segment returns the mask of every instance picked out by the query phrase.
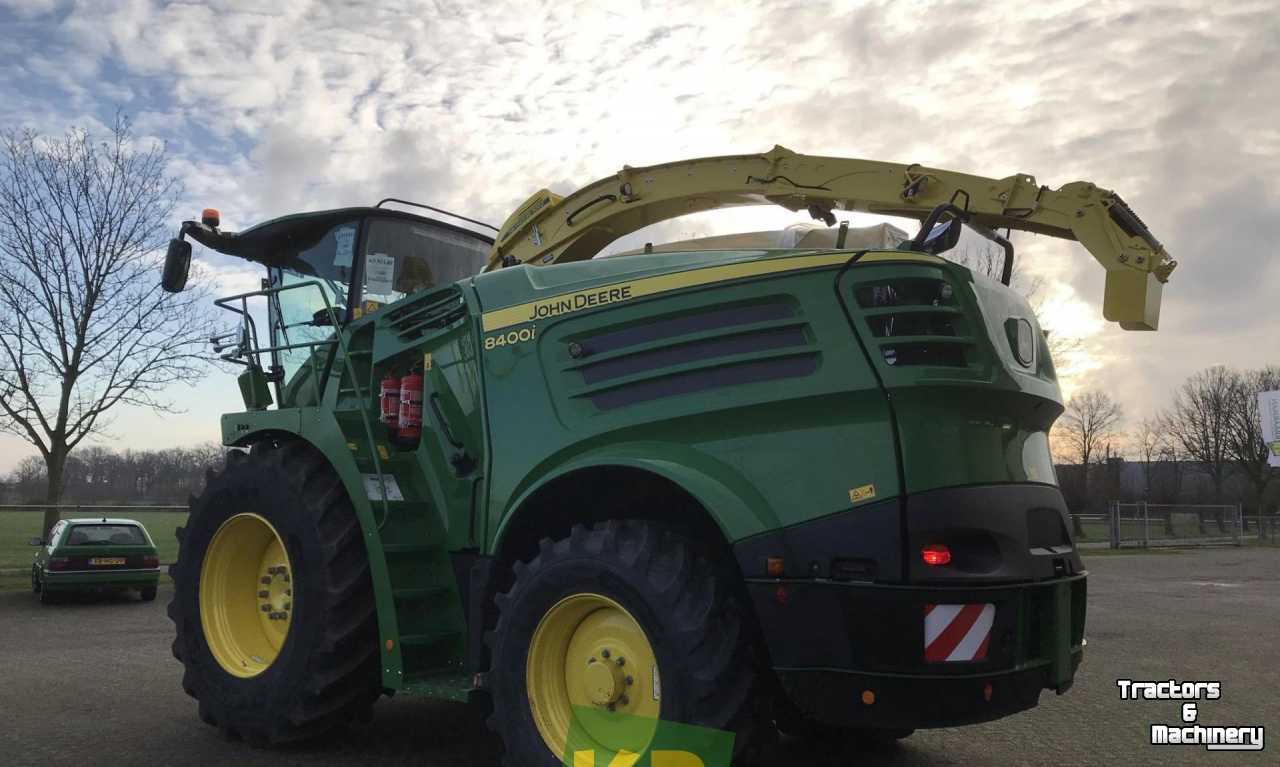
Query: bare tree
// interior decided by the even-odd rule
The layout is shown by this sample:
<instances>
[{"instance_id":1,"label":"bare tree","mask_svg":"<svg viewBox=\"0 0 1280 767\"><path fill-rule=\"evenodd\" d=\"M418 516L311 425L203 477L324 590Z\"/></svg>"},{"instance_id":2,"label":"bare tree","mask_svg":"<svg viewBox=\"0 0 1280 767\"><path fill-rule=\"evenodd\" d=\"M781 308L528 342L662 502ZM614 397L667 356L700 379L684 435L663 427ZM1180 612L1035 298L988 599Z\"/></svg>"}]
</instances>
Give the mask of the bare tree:
<instances>
[{"instance_id":1,"label":"bare tree","mask_svg":"<svg viewBox=\"0 0 1280 767\"><path fill-rule=\"evenodd\" d=\"M1167 495L1172 498L1177 496L1180 474L1177 445L1171 436L1165 417L1160 414L1142 420L1131 434L1133 451L1142 467L1144 482L1142 497L1148 502ZM1158 515L1163 519L1166 534L1173 536L1172 511L1166 510ZM1162 472L1173 484L1172 492L1161 493L1160 480Z\"/></svg>"},{"instance_id":2,"label":"bare tree","mask_svg":"<svg viewBox=\"0 0 1280 767\"><path fill-rule=\"evenodd\" d=\"M1239 387L1239 374L1224 366L1214 366L1198 372L1187 379L1176 392L1168 417L1170 429L1188 458L1198 463L1209 476L1213 487L1213 501L1217 504L1223 503L1226 475L1231 461L1230 448L1235 419L1233 414ZM1224 513L1220 510L1214 514L1220 530L1225 529ZM1201 514L1200 527L1204 532L1204 520Z\"/></svg>"},{"instance_id":3,"label":"bare tree","mask_svg":"<svg viewBox=\"0 0 1280 767\"><path fill-rule=\"evenodd\" d=\"M1227 439L1227 455L1249 482L1260 504L1269 484L1280 472L1268 465L1269 449L1262 436L1257 394L1261 392L1280 389L1280 366L1268 366L1263 368L1242 373L1235 377L1230 427Z\"/></svg>"},{"instance_id":4,"label":"bare tree","mask_svg":"<svg viewBox=\"0 0 1280 767\"><path fill-rule=\"evenodd\" d=\"M181 186L167 171L164 146L136 147L127 120L119 116L105 141L98 143L86 130L72 129L63 137L43 137L29 131L0 133L0 428L24 438L38 450L47 467L46 503L55 504L61 498L68 455L83 439L109 426L109 412L121 404L164 411L171 407L160 395L169 384L194 379L203 363L198 347L210 334L209 310L201 290L174 295L160 291L156 253L166 240L164 230ZM45 533L57 520L56 508L45 512Z\"/></svg>"},{"instance_id":5,"label":"bare tree","mask_svg":"<svg viewBox=\"0 0 1280 767\"><path fill-rule=\"evenodd\" d=\"M1155 475L1158 463L1161 458L1164 429L1158 416L1142 419L1130 434L1133 453L1142 466L1144 482L1142 497L1149 500L1155 483Z\"/></svg>"},{"instance_id":6,"label":"bare tree","mask_svg":"<svg viewBox=\"0 0 1280 767\"><path fill-rule=\"evenodd\" d=\"M1065 413L1055 426L1056 435L1067 457L1080 464L1082 489L1081 496L1087 504L1089 500L1089 475L1091 463L1098 459L1113 441L1119 437L1118 428L1123 416L1122 407L1104 391L1088 391L1075 395L1068 404Z\"/></svg>"},{"instance_id":7,"label":"bare tree","mask_svg":"<svg viewBox=\"0 0 1280 767\"><path fill-rule=\"evenodd\" d=\"M1201 464L1210 477L1214 490L1214 502L1222 502L1225 477L1230 458L1229 449L1234 418L1232 414L1234 400L1237 395L1238 375L1225 366L1215 366L1198 372L1187 379L1176 392L1168 417L1170 431L1176 438L1189 458Z\"/></svg>"}]
</instances>

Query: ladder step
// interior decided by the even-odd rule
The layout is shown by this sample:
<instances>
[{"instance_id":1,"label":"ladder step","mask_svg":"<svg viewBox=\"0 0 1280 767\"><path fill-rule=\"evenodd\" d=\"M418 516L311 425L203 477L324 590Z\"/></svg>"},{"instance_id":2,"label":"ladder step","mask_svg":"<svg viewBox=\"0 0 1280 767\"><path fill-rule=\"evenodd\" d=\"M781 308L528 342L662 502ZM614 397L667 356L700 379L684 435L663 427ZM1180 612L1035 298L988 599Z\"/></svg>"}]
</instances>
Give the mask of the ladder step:
<instances>
[{"instance_id":1,"label":"ladder step","mask_svg":"<svg viewBox=\"0 0 1280 767\"><path fill-rule=\"evenodd\" d=\"M393 598L397 601L408 601L418 599L424 599L447 594L449 589L440 585L435 587L417 588L409 588L393 589Z\"/></svg>"},{"instance_id":2,"label":"ladder step","mask_svg":"<svg viewBox=\"0 0 1280 767\"><path fill-rule=\"evenodd\" d=\"M400 643L402 646L415 647L434 644L443 640L460 636L462 632L456 629L448 628L443 628L432 632L400 636Z\"/></svg>"},{"instance_id":3,"label":"ladder step","mask_svg":"<svg viewBox=\"0 0 1280 767\"><path fill-rule=\"evenodd\" d=\"M384 552L392 554L404 554L425 553L439 550L438 546L431 544L422 544L412 543L410 544L384 544L382 548Z\"/></svg>"}]
</instances>

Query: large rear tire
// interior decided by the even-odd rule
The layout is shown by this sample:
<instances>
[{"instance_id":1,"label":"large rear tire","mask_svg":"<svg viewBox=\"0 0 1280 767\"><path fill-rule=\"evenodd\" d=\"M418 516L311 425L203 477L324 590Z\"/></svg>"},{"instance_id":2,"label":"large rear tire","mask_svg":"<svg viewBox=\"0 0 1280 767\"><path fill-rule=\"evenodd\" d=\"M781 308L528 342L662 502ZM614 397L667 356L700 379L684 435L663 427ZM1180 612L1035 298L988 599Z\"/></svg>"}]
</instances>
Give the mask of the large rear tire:
<instances>
[{"instance_id":1,"label":"large rear tire","mask_svg":"<svg viewBox=\"0 0 1280 767\"><path fill-rule=\"evenodd\" d=\"M587 726L572 713L586 707L734 732L736 754L746 751L754 729L753 697L760 667L746 612L729 572L707 559L690 540L653 522L613 520L590 529L576 525L567 539L542 541L539 554L527 563L517 563L513 588L498 597L499 621L487 639L492 652L491 686L494 712L488 723L506 743L505 763L513 767L549 767L563 764L564 741L571 728ZM609 733L597 729L589 734L606 750L629 745L607 742Z\"/></svg>"},{"instance_id":2,"label":"large rear tire","mask_svg":"<svg viewBox=\"0 0 1280 767\"><path fill-rule=\"evenodd\" d=\"M172 653L184 664L183 689L199 701L199 717L225 734L261 746L308 739L365 716L381 692L374 599L362 533L345 490L324 457L303 442L287 442L277 447L262 446L249 453L230 451L223 473L209 473L203 495L192 499L188 525L178 530L180 546L177 563L170 570L176 589L167 611L177 630Z\"/></svg>"}]
</instances>

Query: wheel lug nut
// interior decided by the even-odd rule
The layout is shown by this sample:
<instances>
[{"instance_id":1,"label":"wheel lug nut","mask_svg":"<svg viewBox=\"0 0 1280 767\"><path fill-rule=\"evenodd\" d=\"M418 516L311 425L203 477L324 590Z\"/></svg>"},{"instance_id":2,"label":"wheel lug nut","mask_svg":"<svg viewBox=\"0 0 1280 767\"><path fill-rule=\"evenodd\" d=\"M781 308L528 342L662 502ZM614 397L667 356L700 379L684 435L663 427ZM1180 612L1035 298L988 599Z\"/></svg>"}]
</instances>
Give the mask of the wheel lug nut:
<instances>
[{"instance_id":1,"label":"wheel lug nut","mask_svg":"<svg viewBox=\"0 0 1280 767\"><path fill-rule=\"evenodd\" d=\"M271 613L271 606L265 604L261 606L261 610L264 612Z\"/></svg>"},{"instance_id":2,"label":"wheel lug nut","mask_svg":"<svg viewBox=\"0 0 1280 767\"><path fill-rule=\"evenodd\" d=\"M626 695L622 695L620 699L620 704L625 706L629 704L629 699Z\"/></svg>"},{"instance_id":3,"label":"wheel lug nut","mask_svg":"<svg viewBox=\"0 0 1280 767\"><path fill-rule=\"evenodd\" d=\"M258 591L258 597L265 599L269 597L269 591L265 590Z\"/></svg>"},{"instance_id":4,"label":"wheel lug nut","mask_svg":"<svg viewBox=\"0 0 1280 767\"><path fill-rule=\"evenodd\" d=\"M625 658L620 656L616 661L616 665L620 667L624 666L625 664Z\"/></svg>"},{"instance_id":5,"label":"wheel lug nut","mask_svg":"<svg viewBox=\"0 0 1280 767\"><path fill-rule=\"evenodd\" d=\"M603 649L601 653L602 657L606 659L610 658L611 653L610 652L606 647L605 649Z\"/></svg>"},{"instance_id":6,"label":"wheel lug nut","mask_svg":"<svg viewBox=\"0 0 1280 767\"><path fill-rule=\"evenodd\" d=\"M267 585L271 584L272 578L264 576L260 580L261 584Z\"/></svg>"},{"instance_id":7,"label":"wheel lug nut","mask_svg":"<svg viewBox=\"0 0 1280 767\"><path fill-rule=\"evenodd\" d=\"M629 686L634 684L634 680L632 676L627 676L625 679L625 684Z\"/></svg>"}]
</instances>

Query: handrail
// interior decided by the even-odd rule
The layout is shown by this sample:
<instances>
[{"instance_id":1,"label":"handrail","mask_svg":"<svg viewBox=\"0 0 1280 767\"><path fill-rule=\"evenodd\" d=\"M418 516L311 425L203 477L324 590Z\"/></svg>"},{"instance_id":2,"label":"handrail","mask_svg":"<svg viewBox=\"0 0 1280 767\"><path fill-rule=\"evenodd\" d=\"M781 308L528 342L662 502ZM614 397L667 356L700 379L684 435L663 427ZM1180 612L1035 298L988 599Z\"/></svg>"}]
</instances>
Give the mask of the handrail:
<instances>
[{"instance_id":1,"label":"handrail","mask_svg":"<svg viewBox=\"0 0 1280 767\"><path fill-rule=\"evenodd\" d=\"M306 280L289 285L271 286L214 300L215 305L243 316L252 326L252 350L238 350L248 355L253 355L256 366L261 370L261 354L265 351L276 351L292 347L300 348L321 346L336 343L342 354L343 362L357 400L363 402L367 401L362 391L354 367L351 362L351 356L335 310L320 282L316 280ZM256 327L248 313L247 299L259 296L268 298L288 290L310 287L317 288L334 332L333 337L300 344L275 345L268 347L258 347ZM368 413L363 406L358 409L381 492L382 517L376 528L381 530L389 516L388 492ZM319 384L320 373L319 366L314 366L312 381L315 393L315 401L318 405L322 399ZM241 308L236 309L226 304L240 300Z\"/></svg>"}]
</instances>

